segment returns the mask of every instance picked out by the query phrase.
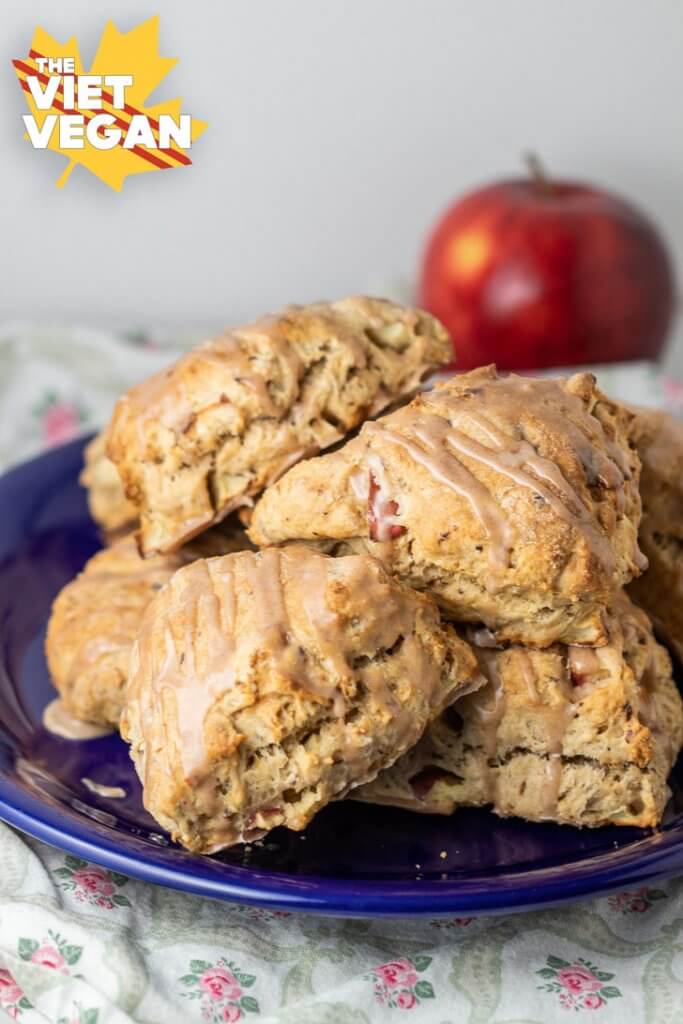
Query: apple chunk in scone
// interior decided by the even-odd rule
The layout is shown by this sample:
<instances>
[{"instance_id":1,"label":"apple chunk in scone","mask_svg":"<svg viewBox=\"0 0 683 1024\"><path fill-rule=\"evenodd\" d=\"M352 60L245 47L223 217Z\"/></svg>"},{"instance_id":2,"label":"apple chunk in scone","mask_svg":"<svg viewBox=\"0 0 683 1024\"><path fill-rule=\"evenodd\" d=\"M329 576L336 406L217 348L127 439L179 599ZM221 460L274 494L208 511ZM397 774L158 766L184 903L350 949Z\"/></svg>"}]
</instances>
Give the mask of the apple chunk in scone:
<instances>
[{"instance_id":1,"label":"apple chunk in scone","mask_svg":"<svg viewBox=\"0 0 683 1024\"><path fill-rule=\"evenodd\" d=\"M562 381L499 376L492 367L453 377L390 415L365 425L358 436L333 453L300 463L265 492L254 511L248 534L257 545L302 541L335 553L366 551L378 558L392 574L419 590L431 593L452 620L483 623L494 631L498 639L544 646L556 642L599 645L608 641L603 611L617 590L641 570L645 563L636 542L640 516L639 461L626 433L632 415L598 391L593 375L584 373Z\"/></svg>"}]
</instances>

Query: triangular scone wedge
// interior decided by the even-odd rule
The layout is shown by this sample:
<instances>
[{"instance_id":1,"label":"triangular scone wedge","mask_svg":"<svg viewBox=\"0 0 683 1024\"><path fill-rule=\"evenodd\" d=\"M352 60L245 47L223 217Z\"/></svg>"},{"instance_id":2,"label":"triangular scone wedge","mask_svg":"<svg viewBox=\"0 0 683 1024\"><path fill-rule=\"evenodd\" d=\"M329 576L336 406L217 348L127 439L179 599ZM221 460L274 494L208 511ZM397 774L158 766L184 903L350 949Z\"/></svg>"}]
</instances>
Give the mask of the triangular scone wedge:
<instances>
[{"instance_id":1,"label":"triangular scone wedge","mask_svg":"<svg viewBox=\"0 0 683 1024\"><path fill-rule=\"evenodd\" d=\"M300 831L323 805L372 778L415 744L430 721L458 695L484 683L471 647L450 626L442 624L436 603L395 581L368 555L333 558L295 546L201 560L178 571L149 607L133 652L122 730L142 781L145 807L184 847L206 853L261 836L279 824Z\"/></svg>"},{"instance_id":2,"label":"triangular scone wedge","mask_svg":"<svg viewBox=\"0 0 683 1024\"><path fill-rule=\"evenodd\" d=\"M174 365L132 389L118 401L108 431L108 454L118 468L128 498L140 514L139 545L144 556L173 550L235 509L245 505L296 462L334 444L361 423L415 392L421 381L452 356L451 342L444 328L428 314L386 301L364 297L285 308L282 312L233 329L182 356Z\"/></svg>"},{"instance_id":3,"label":"triangular scone wedge","mask_svg":"<svg viewBox=\"0 0 683 1024\"><path fill-rule=\"evenodd\" d=\"M647 827L659 824L669 793L666 780L683 742L683 705L671 675L671 663L666 650L655 642L648 617L622 594L617 599L609 619L610 644L597 649L557 646L541 650L513 645L504 649L478 647L480 665L488 680L486 687L452 706L431 726L415 749L354 796L365 801L404 807L427 813L451 814L458 806L491 805L498 814L540 821L551 820L579 826L623 825ZM491 636L482 630L468 633L475 642L490 644Z\"/></svg>"},{"instance_id":4,"label":"triangular scone wedge","mask_svg":"<svg viewBox=\"0 0 683 1024\"><path fill-rule=\"evenodd\" d=\"M337 451L297 465L265 493L255 509L249 532L257 546L292 541L314 542L334 552L368 550L398 577L417 589L431 592L453 620L484 622L500 639L544 646L559 641L596 645L607 641L603 611L615 592L645 565L636 543L641 501L638 493L639 461L625 434L632 415L600 393L590 373L557 380L498 376L492 366L451 378L392 414L364 426L360 434Z\"/></svg>"}]
</instances>

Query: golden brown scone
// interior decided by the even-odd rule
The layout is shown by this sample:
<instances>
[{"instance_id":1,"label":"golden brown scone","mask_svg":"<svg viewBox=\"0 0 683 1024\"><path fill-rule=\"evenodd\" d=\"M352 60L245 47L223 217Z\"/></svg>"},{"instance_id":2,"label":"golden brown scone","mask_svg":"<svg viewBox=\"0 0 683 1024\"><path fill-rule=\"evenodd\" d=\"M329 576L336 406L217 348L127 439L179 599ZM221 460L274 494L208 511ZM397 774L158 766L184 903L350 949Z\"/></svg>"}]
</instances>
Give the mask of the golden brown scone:
<instances>
[{"instance_id":1,"label":"golden brown scone","mask_svg":"<svg viewBox=\"0 0 683 1024\"><path fill-rule=\"evenodd\" d=\"M553 820L578 826L625 825L648 827L659 823L669 794L666 780L683 742L683 707L672 677L669 654L655 642L647 615L619 595L610 618L610 644L597 649L557 646L541 650L512 645L506 649L479 648L478 655L488 684L477 693L460 700L431 725L416 748L353 796L366 801L400 806L428 813L450 814L458 806L492 804L497 814L536 820ZM491 640L485 631L474 631L474 638L486 643Z\"/></svg>"},{"instance_id":2,"label":"golden brown scone","mask_svg":"<svg viewBox=\"0 0 683 1024\"><path fill-rule=\"evenodd\" d=\"M84 458L85 464L78 481L87 489L88 504L91 516L108 536L125 529L130 529L137 519L137 509L126 497L117 469L106 454L106 432L101 432L94 437L84 450Z\"/></svg>"},{"instance_id":3,"label":"golden brown scone","mask_svg":"<svg viewBox=\"0 0 683 1024\"><path fill-rule=\"evenodd\" d=\"M61 590L53 605L46 638L46 655L53 682L67 711L78 720L117 727L122 709L131 647L140 626L142 614L152 598L178 568L200 557L240 550L251 547L242 529L231 521L206 533L174 554L142 560L132 534L122 538L92 557L79 575Z\"/></svg>"},{"instance_id":4,"label":"golden brown scone","mask_svg":"<svg viewBox=\"0 0 683 1024\"><path fill-rule=\"evenodd\" d=\"M264 494L254 511L249 534L258 546L294 540L312 542L336 552L367 550L410 586L432 593L453 620L484 622L500 639L545 646L557 641L598 645L607 641L602 611L613 595L644 563L637 546L639 461L625 434L632 415L600 393L591 374L582 373L565 380L499 377L493 366L456 376L375 423L366 424L358 436L333 453L298 464Z\"/></svg>"},{"instance_id":5,"label":"golden brown scone","mask_svg":"<svg viewBox=\"0 0 683 1024\"><path fill-rule=\"evenodd\" d=\"M300 831L326 803L373 777L415 743L430 720L458 694L483 683L472 649L448 626L442 626L436 603L390 578L376 561L365 555L335 559L295 546L198 561L178 571L149 607L133 651L127 701L121 725L143 784L144 806L175 839L191 850L207 853L261 836L279 824Z\"/></svg>"},{"instance_id":6,"label":"golden brown scone","mask_svg":"<svg viewBox=\"0 0 683 1024\"><path fill-rule=\"evenodd\" d=\"M632 435L642 462L641 491L643 514L640 530L640 545L649 562L649 569L628 587L632 598L649 613L659 635L683 662L683 423L669 414L656 410L634 409L635 417L632 427Z\"/></svg>"},{"instance_id":7,"label":"golden brown scone","mask_svg":"<svg viewBox=\"0 0 683 1024\"><path fill-rule=\"evenodd\" d=\"M232 330L184 355L170 368L129 391L118 401L109 430L108 452L120 472L128 496L140 512L139 542L144 555L172 550L231 511L245 504L298 460L335 443L365 420L413 392L423 379L451 357L450 341L443 327L428 314L378 299L350 298L338 302L288 307L278 314Z\"/></svg>"}]
</instances>

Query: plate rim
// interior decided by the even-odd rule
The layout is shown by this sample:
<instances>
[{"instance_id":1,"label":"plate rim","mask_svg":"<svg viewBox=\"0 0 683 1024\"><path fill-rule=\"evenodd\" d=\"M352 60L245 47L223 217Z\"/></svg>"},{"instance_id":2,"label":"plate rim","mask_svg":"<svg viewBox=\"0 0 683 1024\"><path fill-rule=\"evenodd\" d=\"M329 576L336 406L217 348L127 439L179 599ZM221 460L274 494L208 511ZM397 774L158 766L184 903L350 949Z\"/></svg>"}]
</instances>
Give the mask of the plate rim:
<instances>
[{"instance_id":1,"label":"plate rim","mask_svg":"<svg viewBox=\"0 0 683 1024\"><path fill-rule=\"evenodd\" d=\"M671 876L683 871L683 820L664 830L646 832L626 846L587 857L579 862L465 878L460 875L444 879L345 879L315 875L298 876L221 862L221 876L201 870L205 858L199 854L191 864L172 864L174 847L157 847L131 834L122 840L102 833L104 826L63 816L49 801L29 792L0 767L0 819L39 841L138 879L197 895L272 909L355 917L434 917L495 914L534 910L587 898L601 896L628 886ZM13 486L28 483L41 464L62 462L64 478L70 474L72 464L93 434L89 434L20 463L0 476L0 503ZM182 850L182 857L193 856Z\"/></svg>"},{"instance_id":2,"label":"plate rim","mask_svg":"<svg viewBox=\"0 0 683 1024\"><path fill-rule=\"evenodd\" d=\"M683 868L683 837L671 832L654 832L616 851L607 851L572 865L557 865L525 871L500 873L497 877L402 880L339 879L313 875L301 876L221 863L222 878L211 877L201 870L204 857L199 854L191 867L168 863L176 847L157 847L134 836L126 837L126 846L140 846L139 856L112 839L62 816L61 812L4 777L0 777L0 818L33 838L134 878L197 895L267 908L355 917L437 917L467 915L477 916L536 910L586 898L602 896L636 883L640 884L674 875ZM642 854L637 848L643 843L654 846Z\"/></svg>"}]
</instances>

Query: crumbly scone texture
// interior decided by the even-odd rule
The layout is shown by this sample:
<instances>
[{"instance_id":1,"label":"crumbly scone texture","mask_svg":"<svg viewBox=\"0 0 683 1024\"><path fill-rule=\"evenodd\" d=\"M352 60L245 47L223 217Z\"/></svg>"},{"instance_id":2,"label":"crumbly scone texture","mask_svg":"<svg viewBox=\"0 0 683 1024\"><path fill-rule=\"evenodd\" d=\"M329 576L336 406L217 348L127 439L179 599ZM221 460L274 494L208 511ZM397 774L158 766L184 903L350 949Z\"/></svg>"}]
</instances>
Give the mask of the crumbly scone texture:
<instances>
[{"instance_id":1,"label":"crumbly scone texture","mask_svg":"<svg viewBox=\"0 0 683 1024\"><path fill-rule=\"evenodd\" d=\"M52 679L67 711L78 720L117 727L123 707L131 648L140 626L142 615L150 601L177 569L191 561L204 556L247 549L251 546L243 530L233 520L209 531L174 554L143 560L140 556L132 533L95 554L87 563L81 573L61 590L53 604L46 637L46 655Z\"/></svg>"},{"instance_id":2,"label":"crumbly scone texture","mask_svg":"<svg viewBox=\"0 0 683 1024\"><path fill-rule=\"evenodd\" d=\"M106 455L107 436L104 431L94 437L84 450L84 467L78 480L87 490L88 505L92 518L101 528L106 536L114 535L126 529L130 530L137 519L137 508L126 497L123 486L116 467Z\"/></svg>"},{"instance_id":3,"label":"crumbly scone texture","mask_svg":"<svg viewBox=\"0 0 683 1024\"><path fill-rule=\"evenodd\" d=\"M234 329L181 357L174 365L127 392L117 403L108 432L108 454L117 466L127 494L140 513L139 545L145 555L169 551L245 503L299 460L335 443L365 420L414 392L422 380L453 355L446 330L431 315L383 300L361 297L304 306L289 306L280 313Z\"/></svg>"},{"instance_id":4,"label":"crumbly scone texture","mask_svg":"<svg viewBox=\"0 0 683 1024\"><path fill-rule=\"evenodd\" d=\"M477 648L481 667L488 685L449 708L427 731L418 745L376 780L352 795L366 801L405 807L427 813L451 814L458 806L491 804L498 815L538 820L553 820L578 826L623 825L653 827L660 821L669 793L666 780L683 742L683 706L671 674L671 663L666 650L655 642L648 617L620 594L609 620L610 644L597 649L556 646L541 650L514 645L505 649Z\"/></svg>"},{"instance_id":5,"label":"crumbly scone texture","mask_svg":"<svg viewBox=\"0 0 683 1024\"><path fill-rule=\"evenodd\" d=\"M652 619L657 632L675 653L678 659L683 662L683 423L666 412L637 408L632 426L632 435L642 462L641 487L643 514L640 529L640 545L649 562L649 569L629 586L629 591L634 601L646 610Z\"/></svg>"},{"instance_id":6,"label":"crumbly scone texture","mask_svg":"<svg viewBox=\"0 0 683 1024\"><path fill-rule=\"evenodd\" d=\"M392 579L375 560L366 555L333 558L294 546L197 561L177 572L148 608L131 660L131 675L121 729L142 782L145 808L185 847L204 854L259 837L280 824L299 831L329 801L370 779L416 743L429 721L458 695L484 683L473 652L450 626L442 625L436 603Z\"/></svg>"},{"instance_id":7,"label":"crumbly scone texture","mask_svg":"<svg viewBox=\"0 0 683 1024\"><path fill-rule=\"evenodd\" d=\"M367 550L408 585L432 593L452 620L485 623L501 640L545 646L558 641L598 645L607 641L603 610L617 590L643 567L636 537L640 514L638 457L626 434L632 414L600 393L591 374L582 372L568 379L499 378L493 366L456 376L417 397L410 404L362 428L359 435L334 452L298 464L266 491L255 508L248 534L258 546L293 541L311 543L333 552Z\"/></svg>"}]
</instances>

